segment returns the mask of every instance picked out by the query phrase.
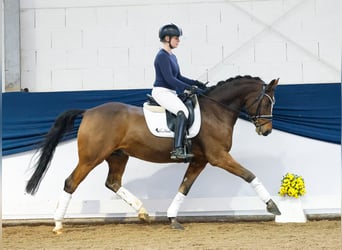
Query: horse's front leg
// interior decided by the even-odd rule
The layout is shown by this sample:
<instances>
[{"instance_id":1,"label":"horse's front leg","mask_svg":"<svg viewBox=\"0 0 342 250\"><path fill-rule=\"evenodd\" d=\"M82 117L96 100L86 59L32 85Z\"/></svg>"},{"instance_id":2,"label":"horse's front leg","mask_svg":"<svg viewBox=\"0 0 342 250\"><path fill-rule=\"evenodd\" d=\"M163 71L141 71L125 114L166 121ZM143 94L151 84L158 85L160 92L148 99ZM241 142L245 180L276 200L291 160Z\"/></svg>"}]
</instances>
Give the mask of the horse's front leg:
<instances>
[{"instance_id":1,"label":"horse's front leg","mask_svg":"<svg viewBox=\"0 0 342 250\"><path fill-rule=\"evenodd\" d=\"M267 211L275 215L279 215L281 214L275 202L271 198L271 196L259 179L250 171L246 169L232 158L230 154L224 151L219 157L213 157L211 161L209 161L211 165L219 167L226 170L235 175L240 177L250 184L255 191L258 195L261 200L267 205Z\"/></svg>"},{"instance_id":2,"label":"horse's front leg","mask_svg":"<svg viewBox=\"0 0 342 250\"><path fill-rule=\"evenodd\" d=\"M171 228L175 229L179 229L181 230L185 228L177 221L177 215L181 205L182 204L192 185L201 172L204 168L206 166L207 162L195 162L195 161L190 163L187 170L185 174L182 182L177 193L167 211L167 216L170 221L171 224Z\"/></svg>"}]
</instances>

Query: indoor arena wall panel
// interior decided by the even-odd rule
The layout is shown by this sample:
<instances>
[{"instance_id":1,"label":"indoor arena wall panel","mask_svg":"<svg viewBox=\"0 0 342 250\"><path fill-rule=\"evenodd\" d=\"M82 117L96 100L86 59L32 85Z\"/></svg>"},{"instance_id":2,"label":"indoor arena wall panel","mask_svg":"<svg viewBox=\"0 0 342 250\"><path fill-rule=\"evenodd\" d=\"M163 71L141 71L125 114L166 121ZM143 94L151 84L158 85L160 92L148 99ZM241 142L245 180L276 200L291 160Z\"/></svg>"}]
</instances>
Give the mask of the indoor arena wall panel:
<instances>
[{"instance_id":1,"label":"indoor arena wall panel","mask_svg":"<svg viewBox=\"0 0 342 250\"><path fill-rule=\"evenodd\" d=\"M286 1L275 0L269 1L207 1L201 0L189 1L116 1L54 1L44 2L36 0L21 1L21 27L22 73L22 87L27 87L32 91L61 91L66 85L70 91L70 84L52 82L55 77L50 77L64 71L66 78L59 78L60 81L67 81L67 71L72 79L77 75L82 76L71 89L84 90L97 88L79 82L87 81L83 72L86 71L88 76L93 71L94 84L104 89L120 89L129 87L134 89L151 87L153 78L149 72L153 72L153 59L160 46L157 35L159 27L165 23L174 22L183 28L184 35L181 39L181 46L175 52L179 59L184 75L213 83L240 74L253 74L262 78L281 77L280 83L295 83L336 82L340 80L340 62L337 56L341 38L338 22L338 0L326 2L310 0ZM51 52L59 63L40 65L37 55ZM111 69L114 76L108 85L110 79L95 75L102 69ZM265 72L264 68L272 65L276 61L284 71ZM104 60L103 52L107 49L118 52L109 59ZM126 74L136 72L134 79ZM46 86L42 87L40 81L46 81ZM142 55L137 57L137 51L143 51ZM72 55L77 55L82 59L74 59ZM246 58L246 51L252 55ZM148 56L144 53L148 47Z\"/></svg>"}]
</instances>

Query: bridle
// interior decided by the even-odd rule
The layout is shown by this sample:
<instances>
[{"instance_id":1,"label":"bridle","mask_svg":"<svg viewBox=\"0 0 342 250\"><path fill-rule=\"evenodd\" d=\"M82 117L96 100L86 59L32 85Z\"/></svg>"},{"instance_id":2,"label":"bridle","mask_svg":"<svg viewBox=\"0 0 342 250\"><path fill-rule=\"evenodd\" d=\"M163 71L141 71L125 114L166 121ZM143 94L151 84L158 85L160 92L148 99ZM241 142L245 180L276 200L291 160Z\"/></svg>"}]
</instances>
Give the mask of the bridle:
<instances>
[{"instance_id":1,"label":"bridle","mask_svg":"<svg viewBox=\"0 0 342 250\"><path fill-rule=\"evenodd\" d=\"M241 115L250 120L257 128L262 126L272 121L273 115L272 113L274 104L275 104L275 99L273 98L265 92L267 84L263 84L263 88L258 96L249 106L243 109L247 110L257 102L258 102L256 111L255 115L251 115L247 112L235 109L230 106L220 102L200 92L198 93L197 94L202 96L226 108L227 109L232 109L237 112L241 113ZM267 115L261 114L262 100L265 98L263 97L267 97L271 104L271 114ZM260 124L258 119L262 119L266 120L266 121Z\"/></svg>"},{"instance_id":2,"label":"bridle","mask_svg":"<svg viewBox=\"0 0 342 250\"><path fill-rule=\"evenodd\" d=\"M266 88L266 85L264 84L260 94L259 95L252 104L245 108L247 110L257 102L258 102L256 113L254 116L249 115L248 113L246 114L250 121L251 120L253 122L256 127L260 127L272 121L273 115L272 113L274 104L275 104L275 99L273 98L265 92ZM271 104L271 114L267 115L260 114L261 112L261 108L262 100L265 98L263 97L267 97ZM259 123L258 119L262 119L267 120L261 124Z\"/></svg>"}]
</instances>

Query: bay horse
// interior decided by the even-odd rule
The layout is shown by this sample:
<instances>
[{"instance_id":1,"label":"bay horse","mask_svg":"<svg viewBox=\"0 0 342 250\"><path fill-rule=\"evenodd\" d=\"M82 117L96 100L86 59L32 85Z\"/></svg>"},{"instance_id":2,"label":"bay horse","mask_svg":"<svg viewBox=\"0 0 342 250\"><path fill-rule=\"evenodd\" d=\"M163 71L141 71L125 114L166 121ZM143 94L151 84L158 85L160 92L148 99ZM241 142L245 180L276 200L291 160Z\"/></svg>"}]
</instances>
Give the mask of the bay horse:
<instances>
[{"instance_id":1,"label":"bay horse","mask_svg":"<svg viewBox=\"0 0 342 250\"><path fill-rule=\"evenodd\" d=\"M33 195L37 192L40 183L50 164L56 147L60 140L67 131L73 128L76 117L83 116L78 132L77 140L78 144L78 156L79 160L77 166L65 181L64 187L54 215L55 226L53 231L59 235L62 231L62 224L71 196L79 185L94 168L105 160L108 164L109 168L105 186L114 192L137 211L140 220L148 221L148 213L139 199L122 185L122 178L129 156L134 157L147 161L159 163L181 162L181 160L170 160L170 154L173 144L173 138L163 138L152 135L146 124L142 108L118 102L111 102L86 110L71 110L63 112L56 120L41 145L38 159L34 166L34 171L26 186L26 192ZM201 127L199 133L192 140L192 151L194 155L189 164L177 193L167 211L167 216L173 229L184 229L177 219L178 211L185 197L189 192L192 185L207 164L221 168L241 178L251 185L260 198L266 205L267 211L275 215L279 215L280 211L261 181L250 171L235 161L229 153L232 146L232 138L233 128L242 110L254 124L259 135L269 135L272 130L272 112L275 101L274 94L279 79L273 79L268 85L258 77L244 76L239 76L219 82L197 96L201 111Z\"/></svg>"}]
</instances>

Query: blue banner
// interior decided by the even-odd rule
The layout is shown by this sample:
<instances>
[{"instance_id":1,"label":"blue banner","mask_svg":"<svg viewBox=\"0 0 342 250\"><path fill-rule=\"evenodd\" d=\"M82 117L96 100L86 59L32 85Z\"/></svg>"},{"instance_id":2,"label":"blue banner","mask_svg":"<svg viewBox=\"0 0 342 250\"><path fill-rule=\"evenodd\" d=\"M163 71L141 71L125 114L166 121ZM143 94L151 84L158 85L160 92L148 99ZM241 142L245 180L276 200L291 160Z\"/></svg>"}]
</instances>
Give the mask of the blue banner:
<instances>
[{"instance_id":1,"label":"blue banner","mask_svg":"<svg viewBox=\"0 0 342 250\"><path fill-rule=\"evenodd\" d=\"M42 140L59 114L69 109L87 109L108 102L121 102L133 105L140 106L146 101L146 94L150 93L151 89L136 89L134 90L85 91L59 92L41 92L37 93L21 92L12 92L3 94L2 127L2 145L3 155L8 155L23 152L37 148L38 143ZM273 113L273 127L276 129L302 136L333 143L341 144L341 87L340 83L333 83L331 84L312 84L278 85L276 92L276 102ZM80 121L80 118L75 121L75 128L65 136L64 140L76 137L77 132Z\"/></svg>"}]
</instances>

